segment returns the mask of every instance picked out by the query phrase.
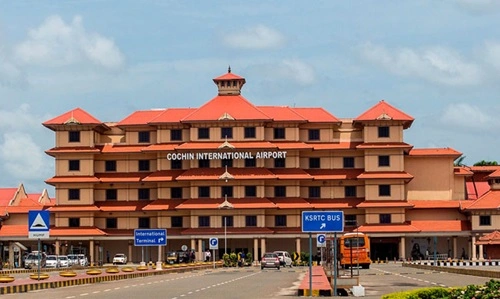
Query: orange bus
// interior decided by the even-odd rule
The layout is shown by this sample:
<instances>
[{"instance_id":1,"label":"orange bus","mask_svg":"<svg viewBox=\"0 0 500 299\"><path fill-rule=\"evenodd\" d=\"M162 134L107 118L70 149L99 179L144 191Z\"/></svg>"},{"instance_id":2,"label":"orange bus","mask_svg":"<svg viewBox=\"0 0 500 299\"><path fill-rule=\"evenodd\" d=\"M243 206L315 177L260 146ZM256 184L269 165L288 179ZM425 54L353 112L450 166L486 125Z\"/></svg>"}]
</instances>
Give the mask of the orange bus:
<instances>
[{"instance_id":1,"label":"orange bus","mask_svg":"<svg viewBox=\"0 0 500 299\"><path fill-rule=\"evenodd\" d=\"M367 235L363 233L353 232L355 233L346 233L340 237L339 247L340 261L340 266L344 268L360 266L364 269L369 269L371 263L370 254L370 244L369 239Z\"/></svg>"}]
</instances>

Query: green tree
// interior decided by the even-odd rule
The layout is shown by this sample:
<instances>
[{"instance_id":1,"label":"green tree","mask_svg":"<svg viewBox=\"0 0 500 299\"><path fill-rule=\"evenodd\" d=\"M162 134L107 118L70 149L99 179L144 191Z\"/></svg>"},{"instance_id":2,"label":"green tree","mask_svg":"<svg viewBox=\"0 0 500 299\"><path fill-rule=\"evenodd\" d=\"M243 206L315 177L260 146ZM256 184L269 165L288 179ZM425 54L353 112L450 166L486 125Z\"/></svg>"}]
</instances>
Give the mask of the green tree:
<instances>
[{"instance_id":1,"label":"green tree","mask_svg":"<svg viewBox=\"0 0 500 299\"><path fill-rule=\"evenodd\" d=\"M477 162L472 165L474 166L496 166L498 165L497 161L487 161L484 160Z\"/></svg>"},{"instance_id":2,"label":"green tree","mask_svg":"<svg viewBox=\"0 0 500 299\"><path fill-rule=\"evenodd\" d=\"M460 156L459 159L458 157L454 163L454 166L458 167L463 166L465 166L465 164L463 163L466 157L467 156Z\"/></svg>"}]
</instances>

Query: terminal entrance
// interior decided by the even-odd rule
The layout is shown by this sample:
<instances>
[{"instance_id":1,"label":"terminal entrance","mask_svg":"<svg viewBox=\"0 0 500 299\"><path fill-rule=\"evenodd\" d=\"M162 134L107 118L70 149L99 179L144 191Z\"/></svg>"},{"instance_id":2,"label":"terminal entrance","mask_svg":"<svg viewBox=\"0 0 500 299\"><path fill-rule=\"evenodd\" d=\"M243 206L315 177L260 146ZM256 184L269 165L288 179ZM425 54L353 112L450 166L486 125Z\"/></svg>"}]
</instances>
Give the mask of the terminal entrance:
<instances>
[{"instance_id":1,"label":"terminal entrance","mask_svg":"<svg viewBox=\"0 0 500 299\"><path fill-rule=\"evenodd\" d=\"M399 239L395 238L382 238L370 237L371 249L371 253L370 253L372 261L383 260L394 260L394 258L399 259L399 254L398 249Z\"/></svg>"}]
</instances>

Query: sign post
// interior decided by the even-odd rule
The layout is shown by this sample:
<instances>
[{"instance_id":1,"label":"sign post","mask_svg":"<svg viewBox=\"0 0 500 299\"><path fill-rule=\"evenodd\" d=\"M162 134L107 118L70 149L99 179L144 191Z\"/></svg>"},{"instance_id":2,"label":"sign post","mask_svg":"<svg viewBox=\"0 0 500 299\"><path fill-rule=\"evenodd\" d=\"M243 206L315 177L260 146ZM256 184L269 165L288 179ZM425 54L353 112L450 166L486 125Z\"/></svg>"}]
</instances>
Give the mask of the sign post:
<instances>
[{"instance_id":1,"label":"sign post","mask_svg":"<svg viewBox=\"0 0 500 299\"><path fill-rule=\"evenodd\" d=\"M158 258L156 270L162 270L161 251L161 246L165 246L167 243L167 229L134 229L134 246L141 246L142 252L141 265L145 264L144 259L144 246L158 246Z\"/></svg>"},{"instance_id":2,"label":"sign post","mask_svg":"<svg viewBox=\"0 0 500 299\"><path fill-rule=\"evenodd\" d=\"M38 243L38 255L37 253L38 261L38 280L40 280L41 268L41 258L42 254L41 249L41 239L48 239L50 235L49 226L50 228L50 215L49 211L41 210L32 210L28 212L28 217L29 239L37 239Z\"/></svg>"},{"instance_id":3,"label":"sign post","mask_svg":"<svg viewBox=\"0 0 500 299\"><path fill-rule=\"evenodd\" d=\"M313 233L342 232L344 231L344 216L343 211L302 211L302 232L308 232L309 234L309 293L312 297L312 261L311 257L312 253L312 237L311 233ZM334 278L334 285L336 285L336 275ZM335 255L333 259L336 259Z\"/></svg>"},{"instance_id":4,"label":"sign post","mask_svg":"<svg viewBox=\"0 0 500 299\"><path fill-rule=\"evenodd\" d=\"M216 268L215 259L215 250L218 250L218 238L214 237L211 237L209 240L209 249L212 250L213 263L213 267L214 269Z\"/></svg>"}]
</instances>

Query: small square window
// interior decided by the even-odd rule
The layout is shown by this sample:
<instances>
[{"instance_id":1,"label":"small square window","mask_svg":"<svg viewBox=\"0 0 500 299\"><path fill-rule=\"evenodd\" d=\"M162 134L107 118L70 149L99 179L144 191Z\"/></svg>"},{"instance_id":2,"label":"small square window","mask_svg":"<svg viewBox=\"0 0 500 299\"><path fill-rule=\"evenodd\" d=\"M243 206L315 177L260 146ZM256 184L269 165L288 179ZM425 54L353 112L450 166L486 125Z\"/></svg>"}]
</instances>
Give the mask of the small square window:
<instances>
[{"instance_id":1,"label":"small square window","mask_svg":"<svg viewBox=\"0 0 500 299\"><path fill-rule=\"evenodd\" d=\"M115 160L106 160L105 163L105 171L108 172L115 172L117 169L117 161Z\"/></svg>"},{"instance_id":2,"label":"small square window","mask_svg":"<svg viewBox=\"0 0 500 299\"><path fill-rule=\"evenodd\" d=\"M274 128L274 139L285 139L285 128Z\"/></svg>"},{"instance_id":3,"label":"small square window","mask_svg":"<svg viewBox=\"0 0 500 299\"><path fill-rule=\"evenodd\" d=\"M245 218L245 225L248 227L256 227L257 225L257 216L253 215L247 215Z\"/></svg>"},{"instance_id":4,"label":"small square window","mask_svg":"<svg viewBox=\"0 0 500 299\"><path fill-rule=\"evenodd\" d=\"M139 143L150 143L150 132L148 131L140 131L142 132L138 132L138 139Z\"/></svg>"},{"instance_id":5,"label":"small square window","mask_svg":"<svg viewBox=\"0 0 500 299\"><path fill-rule=\"evenodd\" d=\"M312 169L316 169L320 168L320 158L316 157L312 158L309 158L309 168Z\"/></svg>"},{"instance_id":6,"label":"small square window","mask_svg":"<svg viewBox=\"0 0 500 299\"><path fill-rule=\"evenodd\" d=\"M106 218L106 228L109 229L114 229L118 228L117 223L117 218Z\"/></svg>"},{"instance_id":7,"label":"small square window","mask_svg":"<svg viewBox=\"0 0 500 299\"><path fill-rule=\"evenodd\" d=\"M138 228L150 228L150 218L148 217L139 217L138 220Z\"/></svg>"},{"instance_id":8,"label":"small square window","mask_svg":"<svg viewBox=\"0 0 500 299\"><path fill-rule=\"evenodd\" d=\"M208 216L199 216L198 219L198 226L201 227L210 227L210 217Z\"/></svg>"},{"instance_id":9,"label":"small square window","mask_svg":"<svg viewBox=\"0 0 500 299\"><path fill-rule=\"evenodd\" d=\"M181 216L172 216L171 219L171 226L177 228L182 228L183 226L183 217Z\"/></svg>"},{"instance_id":10,"label":"small square window","mask_svg":"<svg viewBox=\"0 0 500 299\"><path fill-rule=\"evenodd\" d=\"M106 189L106 200L109 201L113 200L117 200L117 189Z\"/></svg>"},{"instance_id":11,"label":"small square window","mask_svg":"<svg viewBox=\"0 0 500 299\"><path fill-rule=\"evenodd\" d=\"M275 226L278 227L286 227L287 225L287 219L286 215L276 215L275 218Z\"/></svg>"},{"instance_id":12,"label":"small square window","mask_svg":"<svg viewBox=\"0 0 500 299\"><path fill-rule=\"evenodd\" d=\"M356 215L345 215L344 218L345 218L344 223L345 221L345 226L357 226L357 222Z\"/></svg>"},{"instance_id":13,"label":"small square window","mask_svg":"<svg viewBox=\"0 0 500 299\"><path fill-rule=\"evenodd\" d=\"M390 224L391 222L391 214L380 214L379 217L379 222L382 224Z\"/></svg>"},{"instance_id":14,"label":"small square window","mask_svg":"<svg viewBox=\"0 0 500 299\"><path fill-rule=\"evenodd\" d=\"M229 227L233 227L234 225L234 221L233 216L221 216L222 218L222 222L223 226Z\"/></svg>"},{"instance_id":15,"label":"small square window","mask_svg":"<svg viewBox=\"0 0 500 299\"><path fill-rule=\"evenodd\" d=\"M310 129L308 132L310 142L311 141L315 141L320 140L320 130L318 129Z\"/></svg>"},{"instance_id":16,"label":"small square window","mask_svg":"<svg viewBox=\"0 0 500 299\"><path fill-rule=\"evenodd\" d=\"M357 195L357 190L356 186L345 186L344 189L345 197L356 197Z\"/></svg>"},{"instance_id":17,"label":"small square window","mask_svg":"<svg viewBox=\"0 0 500 299\"><path fill-rule=\"evenodd\" d=\"M170 132L170 137L171 141L182 141L182 130L180 129L172 129Z\"/></svg>"},{"instance_id":18,"label":"small square window","mask_svg":"<svg viewBox=\"0 0 500 299\"><path fill-rule=\"evenodd\" d=\"M320 198L321 194L321 187L317 186L312 186L310 187L309 188L309 198Z\"/></svg>"},{"instance_id":19,"label":"small square window","mask_svg":"<svg viewBox=\"0 0 500 299\"><path fill-rule=\"evenodd\" d=\"M245 160L245 167L256 167L256 159L254 158L250 159L250 158L246 159Z\"/></svg>"},{"instance_id":20,"label":"small square window","mask_svg":"<svg viewBox=\"0 0 500 299\"><path fill-rule=\"evenodd\" d=\"M282 168L286 167L286 165L285 158L278 158L274 159L274 167L277 168Z\"/></svg>"},{"instance_id":21,"label":"small square window","mask_svg":"<svg viewBox=\"0 0 500 299\"><path fill-rule=\"evenodd\" d=\"M274 193L275 197L286 197L286 186L275 186L274 189Z\"/></svg>"},{"instance_id":22,"label":"small square window","mask_svg":"<svg viewBox=\"0 0 500 299\"><path fill-rule=\"evenodd\" d=\"M388 126L381 126L383 127L378 127L378 137L381 138L386 138L390 137L390 131Z\"/></svg>"},{"instance_id":23,"label":"small square window","mask_svg":"<svg viewBox=\"0 0 500 299\"><path fill-rule=\"evenodd\" d=\"M221 139L232 139L233 137L233 131L231 127L222 127L221 130Z\"/></svg>"},{"instance_id":24,"label":"small square window","mask_svg":"<svg viewBox=\"0 0 500 299\"><path fill-rule=\"evenodd\" d=\"M221 166L224 167L233 167L233 159L222 159L221 162Z\"/></svg>"},{"instance_id":25,"label":"small square window","mask_svg":"<svg viewBox=\"0 0 500 299\"><path fill-rule=\"evenodd\" d=\"M150 200L150 189L148 188L139 188L138 191L138 200Z\"/></svg>"},{"instance_id":26,"label":"small square window","mask_svg":"<svg viewBox=\"0 0 500 299\"><path fill-rule=\"evenodd\" d=\"M489 215L481 215L479 218L479 225L482 226L491 226L491 216Z\"/></svg>"},{"instance_id":27,"label":"small square window","mask_svg":"<svg viewBox=\"0 0 500 299\"><path fill-rule=\"evenodd\" d=\"M210 138L209 129L210 128L199 128L198 131L198 139L208 139Z\"/></svg>"},{"instance_id":28,"label":"small square window","mask_svg":"<svg viewBox=\"0 0 500 299\"><path fill-rule=\"evenodd\" d=\"M80 169L80 160L69 160L69 171L79 171Z\"/></svg>"},{"instance_id":29,"label":"small square window","mask_svg":"<svg viewBox=\"0 0 500 299\"><path fill-rule=\"evenodd\" d=\"M80 142L80 131L69 131L68 134L68 138L70 143L76 143Z\"/></svg>"},{"instance_id":30,"label":"small square window","mask_svg":"<svg viewBox=\"0 0 500 299\"><path fill-rule=\"evenodd\" d=\"M233 197L233 186L222 186L221 189L221 197L225 197L226 196L230 198Z\"/></svg>"},{"instance_id":31,"label":"small square window","mask_svg":"<svg viewBox=\"0 0 500 299\"><path fill-rule=\"evenodd\" d=\"M68 189L68 200L80 200L80 189Z\"/></svg>"},{"instance_id":32,"label":"small square window","mask_svg":"<svg viewBox=\"0 0 500 299\"><path fill-rule=\"evenodd\" d=\"M176 199L181 199L183 195L182 192L182 187L172 187L171 190L171 198Z\"/></svg>"},{"instance_id":33,"label":"small square window","mask_svg":"<svg viewBox=\"0 0 500 299\"><path fill-rule=\"evenodd\" d=\"M256 128L254 127L245 127L244 130L244 138L256 138Z\"/></svg>"},{"instance_id":34,"label":"small square window","mask_svg":"<svg viewBox=\"0 0 500 299\"><path fill-rule=\"evenodd\" d=\"M150 169L150 161L148 160L138 160L138 165L139 171L149 171Z\"/></svg>"},{"instance_id":35,"label":"small square window","mask_svg":"<svg viewBox=\"0 0 500 299\"><path fill-rule=\"evenodd\" d=\"M202 186L198 187L198 197L203 198L209 198L210 196L210 187L208 186Z\"/></svg>"},{"instance_id":36,"label":"small square window","mask_svg":"<svg viewBox=\"0 0 500 299\"><path fill-rule=\"evenodd\" d=\"M171 160L171 169L182 169L182 160Z\"/></svg>"},{"instance_id":37,"label":"small square window","mask_svg":"<svg viewBox=\"0 0 500 299\"><path fill-rule=\"evenodd\" d=\"M80 227L80 218L69 218L68 221L68 226L71 227Z\"/></svg>"},{"instance_id":38,"label":"small square window","mask_svg":"<svg viewBox=\"0 0 500 299\"><path fill-rule=\"evenodd\" d=\"M391 196L391 186L389 185L379 185L379 196Z\"/></svg>"},{"instance_id":39,"label":"small square window","mask_svg":"<svg viewBox=\"0 0 500 299\"><path fill-rule=\"evenodd\" d=\"M354 168L355 166L355 161L354 157L344 157L343 160L343 168Z\"/></svg>"},{"instance_id":40,"label":"small square window","mask_svg":"<svg viewBox=\"0 0 500 299\"><path fill-rule=\"evenodd\" d=\"M210 160L206 159L201 159L199 160L198 161L198 167L201 168L210 168Z\"/></svg>"},{"instance_id":41,"label":"small square window","mask_svg":"<svg viewBox=\"0 0 500 299\"><path fill-rule=\"evenodd\" d=\"M386 155L380 155L382 156L378 156L378 161L379 167L386 167L390 166L390 156Z\"/></svg>"},{"instance_id":42,"label":"small square window","mask_svg":"<svg viewBox=\"0 0 500 299\"><path fill-rule=\"evenodd\" d=\"M245 197L256 197L257 187L255 186L245 186Z\"/></svg>"}]
</instances>

